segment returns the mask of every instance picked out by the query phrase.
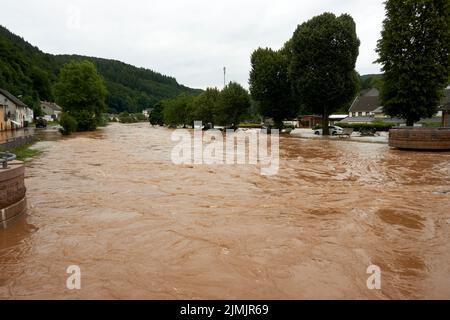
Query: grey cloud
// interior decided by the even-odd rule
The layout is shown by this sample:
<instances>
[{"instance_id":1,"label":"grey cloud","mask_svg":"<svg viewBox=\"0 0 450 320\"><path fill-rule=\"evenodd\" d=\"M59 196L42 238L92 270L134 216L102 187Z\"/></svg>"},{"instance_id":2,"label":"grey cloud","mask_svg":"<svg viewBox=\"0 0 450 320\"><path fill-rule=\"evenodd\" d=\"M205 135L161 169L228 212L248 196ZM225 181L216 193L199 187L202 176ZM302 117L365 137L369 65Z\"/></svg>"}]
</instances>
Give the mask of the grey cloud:
<instances>
[{"instance_id":1,"label":"grey cloud","mask_svg":"<svg viewBox=\"0 0 450 320\"><path fill-rule=\"evenodd\" d=\"M227 66L229 80L234 80L247 87L251 51L260 46L278 49L290 38L297 25L320 13L327 11L337 14L350 13L356 21L361 44L357 70L362 74L379 72L379 66L372 64L378 58L374 50L380 34L384 11L382 0L348 1L327 0L305 1L286 0L270 1L252 1L164 0L151 1L139 0L120 1L94 0L75 0L71 1L43 0L39 1L27 0L3 0L0 15L1 23L44 51L56 54L72 53L116 59L141 67L145 67L177 78L180 83L192 87L223 86L222 67Z\"/></svg>"}]
</instances>

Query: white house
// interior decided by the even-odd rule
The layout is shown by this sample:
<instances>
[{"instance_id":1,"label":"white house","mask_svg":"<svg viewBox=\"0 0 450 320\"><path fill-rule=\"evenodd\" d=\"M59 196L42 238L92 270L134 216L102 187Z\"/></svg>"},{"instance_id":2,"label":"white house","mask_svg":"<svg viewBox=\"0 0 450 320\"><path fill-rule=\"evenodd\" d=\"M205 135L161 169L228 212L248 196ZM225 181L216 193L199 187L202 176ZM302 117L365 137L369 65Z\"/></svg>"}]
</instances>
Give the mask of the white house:
<instances>
[{"instance_id":1,"label":"white house","mask_svg":"<svg viewBox=\"0 0 450 320\"><path fill-rule=\"evenodd\" d=\"M11 130L25 127L27 123L32 122L33 115L33 111L25 104L13 95L6 90L0 88L0 131L7 130Z\"/></svg>"},{"instance_id":2,"label":"white house","mask_svg":"<svg viewBox=\"0 0 450 320\"><path fill-rule=\"evenodd\" d=\"M48 121L51 121L58 120L62 112L62 108L60 106L53 102L41 101L41 108L44 114L44 119Z\"/></svg>"},{"instance_id":3,"label":"white house","mask_svg":"<svg viewBox=\"0 0 450 320\"><path fill-rule=\"evenodd\" d=\"M150 115L153 110L153 108L147 108L149 109L144 109L142 112L146 118L149 118Z\"/></svg>"}]
</instances>

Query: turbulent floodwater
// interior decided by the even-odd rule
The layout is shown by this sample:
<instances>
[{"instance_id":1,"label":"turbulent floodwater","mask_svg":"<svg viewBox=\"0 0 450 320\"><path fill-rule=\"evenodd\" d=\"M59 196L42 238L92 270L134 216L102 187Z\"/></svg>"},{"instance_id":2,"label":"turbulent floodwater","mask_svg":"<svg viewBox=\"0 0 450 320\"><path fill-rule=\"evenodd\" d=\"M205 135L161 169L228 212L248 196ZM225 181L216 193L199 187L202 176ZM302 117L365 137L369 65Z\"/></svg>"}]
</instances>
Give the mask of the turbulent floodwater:
<instances>
[{"instance_id":1,"label":"turbulent floodwater","mask_svg":"<svg viewBox=\"0 0 450 320\"><path fill-rule=\"evenodd\" d=\"M126 125L115 124L96 132L38 144L45 152L27 165L26 184L28 189L29 213L6 230L0 230L0 299L30 298L157 299L365 299L450 298L450 153L408 152L389 149L387 145L336 141L320 141L282 137L280 143L280 170L278 176L266 177L254 166L177 166L170 162L172 146L169 129L151 128L146 124ZM80 265L82 290L66 290L66 268L71 265ZM367 268L374 263L382 269L382 290L367 290Z\"/></svg>"}]
</instances>

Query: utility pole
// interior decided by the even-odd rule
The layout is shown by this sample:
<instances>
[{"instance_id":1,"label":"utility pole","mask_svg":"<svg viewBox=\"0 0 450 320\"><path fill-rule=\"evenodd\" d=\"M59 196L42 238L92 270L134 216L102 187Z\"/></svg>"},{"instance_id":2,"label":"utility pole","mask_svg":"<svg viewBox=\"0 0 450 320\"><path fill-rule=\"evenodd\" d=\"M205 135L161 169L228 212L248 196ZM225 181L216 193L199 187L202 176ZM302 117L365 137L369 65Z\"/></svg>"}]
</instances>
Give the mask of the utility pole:
<instances>
[{"instance_id":1,"label":"utility pole","mask_svg":"<svg viewBox=\"0 0 450 320\"><path fill-rule=\"evenodd\" d=\"M224 89L226 86L226 67L223 68L224 74Z\"/></svg>"}]
</instances>

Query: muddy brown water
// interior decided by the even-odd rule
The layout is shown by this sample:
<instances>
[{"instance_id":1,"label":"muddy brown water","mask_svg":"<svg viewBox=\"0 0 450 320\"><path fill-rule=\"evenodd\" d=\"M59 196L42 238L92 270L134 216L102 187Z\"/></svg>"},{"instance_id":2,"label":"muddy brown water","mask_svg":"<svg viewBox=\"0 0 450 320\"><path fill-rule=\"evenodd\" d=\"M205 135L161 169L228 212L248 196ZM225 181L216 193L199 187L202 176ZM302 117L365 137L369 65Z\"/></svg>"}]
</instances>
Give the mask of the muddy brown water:
<instances>
[{"instance_id":1,"label":"muddy brown water","mask_svg":"<svg viewBox=\"0 0 450 320\"><path fill-rule=\"evenodd\" d=\"M85 299L329 299L415 299L450 298L450 153L408 152L390 149L387 145L336 141L321 141L282 137L280 143L281 155L279 175L271 177L262 176L258 168L249 165L215 166L178 166L171 163L170 153L174 144L170 139L171 130L151 128L146 124L128 125L115 124L95 132L36 144L45 152L27 165L26 184L28 188L29 214L5 230L0 230L0 299L7 299ZM66 268L77 264L81 269L81 290L70 291L66 287ZM382 270L382 290L367 289L367 267L374 264Z\"/></svg>"}]
</instances>

